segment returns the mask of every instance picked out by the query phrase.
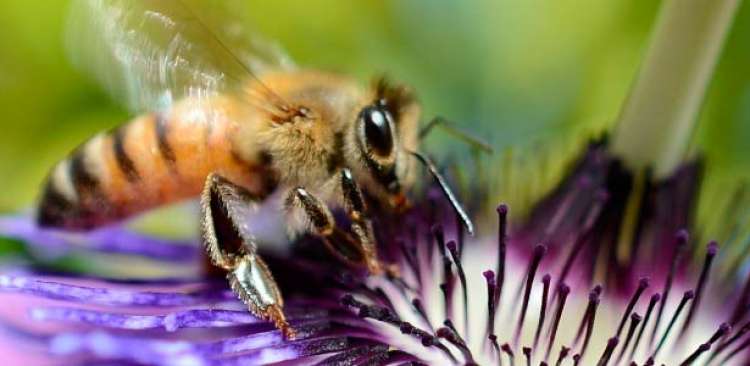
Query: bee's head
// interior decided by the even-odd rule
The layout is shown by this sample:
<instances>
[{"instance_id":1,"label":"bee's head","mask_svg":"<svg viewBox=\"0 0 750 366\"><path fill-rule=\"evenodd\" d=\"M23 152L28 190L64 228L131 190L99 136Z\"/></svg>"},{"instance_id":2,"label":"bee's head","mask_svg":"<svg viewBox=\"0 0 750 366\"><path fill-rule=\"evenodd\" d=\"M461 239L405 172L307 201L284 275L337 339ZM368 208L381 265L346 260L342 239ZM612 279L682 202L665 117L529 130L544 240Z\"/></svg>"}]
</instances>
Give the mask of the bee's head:
<instances>
[{"instance_id":1,"label":"bee's head","mask_svg":"<svg viewBox=\"0 0 750 366\"><path fill-rule=\"evenodd\" d=\"M403 206L406 202L404 192L413 184L414 174L413 160L407 152L416 150L419 107L412 95L406 88L390 86L381 78L375 85L371 102L361 107L357 114L353 130L354 154L358 161L351 165L357 167L354 172L364 184L368 192L395 207Z\"/></svg>"}]
</instances>

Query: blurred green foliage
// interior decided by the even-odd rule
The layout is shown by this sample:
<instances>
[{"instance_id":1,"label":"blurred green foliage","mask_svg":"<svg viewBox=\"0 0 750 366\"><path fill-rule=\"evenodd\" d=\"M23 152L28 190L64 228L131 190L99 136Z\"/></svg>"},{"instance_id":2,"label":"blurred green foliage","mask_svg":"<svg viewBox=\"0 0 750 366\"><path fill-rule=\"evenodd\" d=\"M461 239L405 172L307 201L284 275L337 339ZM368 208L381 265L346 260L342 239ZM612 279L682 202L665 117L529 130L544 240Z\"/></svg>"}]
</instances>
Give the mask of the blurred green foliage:
<instances>
[{"instance_id":1,"label":"blurred green foliage","mask_svg":"<svg viewBox=\"0 0 750 366\"><path fill-rule=\"evenodd\" d=\"M438 114L462 123L464 128L480 135L499 148L610 127L634 77L658 8L658 2L618 0L506 1L487 0L467 1L428 0L354 1L341 0L301 1L251 1L246 5L253 28L284 46L299 64L351 73L365 80L382 72L412 85L418 90L428 117ZM18 210L31 205L48 167L83 140L128 118L128 113L86 75L70 67L63 44L67 1L26 1L10 0L0 2L0 22L4 31L0 41L0 171L1 182L0 211ZM740 10L709 93L695 145L706 154L716 174L745 171L750 164L750 74L745 69L750 63L750 6L743 6ZM447 137L438 133L430 142L430 151L446 151Z\"/></svg>"}]
</instances>

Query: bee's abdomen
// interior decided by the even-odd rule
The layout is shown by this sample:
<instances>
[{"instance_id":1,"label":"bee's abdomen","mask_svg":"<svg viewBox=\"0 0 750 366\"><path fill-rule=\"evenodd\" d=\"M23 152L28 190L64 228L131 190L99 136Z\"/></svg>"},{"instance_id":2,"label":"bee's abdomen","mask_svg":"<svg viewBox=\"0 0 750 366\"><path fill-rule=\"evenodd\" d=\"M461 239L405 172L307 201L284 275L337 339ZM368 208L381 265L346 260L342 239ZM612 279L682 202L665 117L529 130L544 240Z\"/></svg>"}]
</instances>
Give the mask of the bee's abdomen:
<instances>
[{"instance_id":1,"label":"bee's abdomen","mask_svg":"<svg viewBox=\"0 0 750 366\"><path fill-rule=\"evenodd\" d=\"M142 116L110 132L99 134L79 147L69 156L55 166L49 175L43 191L38 211L39 225L82 230L89 229L119 220L153 207L199 195L207 175L214 171L256 193L268 189L263 165L253 159L244 158L233 152L230 136L233 132L232 124L224 120L201 121L193 119L178 110L168 114L154 114Z\"/></svg>"}]
</instances>

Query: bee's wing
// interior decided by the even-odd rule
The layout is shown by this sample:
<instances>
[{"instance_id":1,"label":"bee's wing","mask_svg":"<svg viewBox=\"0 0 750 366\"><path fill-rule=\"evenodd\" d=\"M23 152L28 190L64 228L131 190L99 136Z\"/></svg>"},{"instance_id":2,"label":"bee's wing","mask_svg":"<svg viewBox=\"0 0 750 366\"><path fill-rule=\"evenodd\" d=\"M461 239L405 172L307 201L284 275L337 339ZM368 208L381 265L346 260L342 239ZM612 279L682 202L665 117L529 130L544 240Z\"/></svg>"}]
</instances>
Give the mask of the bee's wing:
<instances>
[{"instance_id":1,"label":"bee's wing","mask_svg":"<svg viewBox=\"0 0 750 366\"><path fill-rule=\"evenodd\" d=\"M255 77L266 68L289 69L294 67L289 58L271 43L262 40L244 29L247 24L239 15L244 14L242 2L182 0L74 0L68 26L68 42L72 60L80 68L94 75L117 99L122 101L135 112L140 112L164 109L175 101L187 96L202 98L219 93L242 90L242 82Z\"/></svg>"}]
</instances>

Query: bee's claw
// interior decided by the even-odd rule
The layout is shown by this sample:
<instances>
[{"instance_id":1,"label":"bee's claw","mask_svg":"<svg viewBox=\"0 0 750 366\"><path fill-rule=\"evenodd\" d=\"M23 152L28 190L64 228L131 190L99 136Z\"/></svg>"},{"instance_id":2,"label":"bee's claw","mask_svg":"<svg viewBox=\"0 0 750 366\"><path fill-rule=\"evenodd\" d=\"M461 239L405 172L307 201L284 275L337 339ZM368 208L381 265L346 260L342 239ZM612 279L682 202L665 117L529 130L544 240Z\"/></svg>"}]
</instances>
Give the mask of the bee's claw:
<instances>
[{"instance_id":1,"label":"bee's claw","mask_svg":"<svg viewBox=\"0 0 750 366\"><path fill-rule=\"evenodd\" d=\"M262 317L267 320L273 323L277 329L279 329L287 340L291 340L295 339L297 335L296 331L292 328L286 319L286 318L280 305L271 305L262 311Z\"/></svg>"}]
</instances>

